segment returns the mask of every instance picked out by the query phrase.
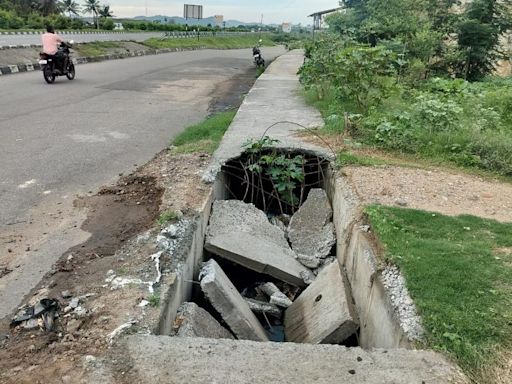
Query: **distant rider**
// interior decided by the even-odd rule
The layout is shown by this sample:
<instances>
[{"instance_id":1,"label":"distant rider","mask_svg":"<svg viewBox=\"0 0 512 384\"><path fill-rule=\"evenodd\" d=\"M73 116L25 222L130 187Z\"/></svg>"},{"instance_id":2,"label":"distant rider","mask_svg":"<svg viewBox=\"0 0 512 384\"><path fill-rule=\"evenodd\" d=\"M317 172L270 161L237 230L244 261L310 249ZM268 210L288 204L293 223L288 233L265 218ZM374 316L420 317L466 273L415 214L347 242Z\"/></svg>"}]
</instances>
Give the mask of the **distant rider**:
<instances>
[{"instance_id":1,"label":"distant rider","mask_svg":"<svg viewBox=\"0 0 512 384\"><path fill-rule=\"evenodd\" d=\"M64 63L65 55L58 49L61 43L65 43L64 39L62 39L59 35L55 33L53 26L47 26L47 33L42 34L42 38L43 52L48 55L55 57L57 68L65 68Z\"/></svg>"}]
</instances>

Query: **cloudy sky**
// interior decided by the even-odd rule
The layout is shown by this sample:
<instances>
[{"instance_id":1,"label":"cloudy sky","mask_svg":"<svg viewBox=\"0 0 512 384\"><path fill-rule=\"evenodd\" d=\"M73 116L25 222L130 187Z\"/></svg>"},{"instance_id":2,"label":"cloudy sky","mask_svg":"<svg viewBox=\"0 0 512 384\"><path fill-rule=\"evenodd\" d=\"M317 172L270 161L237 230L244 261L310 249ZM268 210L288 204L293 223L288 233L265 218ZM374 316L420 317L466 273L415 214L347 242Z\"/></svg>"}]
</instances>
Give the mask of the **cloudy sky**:
<instances>
[{"instance_id":1,"label":"cloudy sky","mask_svg":"<svg viewBox=\"0 0 512 384\"><path fill-rule=\"evenodd\" d=\"M203 0L180 1L164 0L148 0L148 15L183 16L183 3L204 5L204 17L212 16L217 14L225 16L225 19L234 19L246 22L252 22L259 21L263 13L265 23L300 22L304 24L311 23L311 19L306 16L316 11L334 8L338 6L338 0ZM132 17L145 15L145 6L146 0L105 0L100 3L110 4L116 17Z\"/></svg>"}]
</instances>

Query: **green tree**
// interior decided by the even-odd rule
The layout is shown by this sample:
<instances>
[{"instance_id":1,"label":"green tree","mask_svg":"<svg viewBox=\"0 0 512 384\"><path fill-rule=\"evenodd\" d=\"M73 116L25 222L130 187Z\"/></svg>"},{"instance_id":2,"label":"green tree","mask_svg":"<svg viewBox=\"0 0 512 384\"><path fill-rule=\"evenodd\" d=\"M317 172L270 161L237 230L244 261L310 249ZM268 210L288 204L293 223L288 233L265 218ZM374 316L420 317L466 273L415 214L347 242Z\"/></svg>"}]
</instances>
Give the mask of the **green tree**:
<instances>
[{"instance_id":1,"label":"green tree","mask_svg":"<svg viewBox=\"0 0 512 384\"><path fill-rule=\"evenodd\" d=\"M79 16L78 15L80 11L80 5L73 0L63 0L61 3L60 7L62 11L68 13L69 17L75 16Z\"/></svg>"},{"instance_id":2,"label":"green tree","mask_svg":"<svg viewBox=\"0 0 512 384\"><path fill-rule=\"evenodd\" d=\"M95 23L97 27L98 30L99 28L99 18L98 16L100 8L100 4L98 0L85 0L85 2L84 7L82 12L85 14L92 14L93 16L93 20Z\"/></svg>"},{"instance_id":3,"label":"green tree","mask_svg":"<svg viewBox=\"0 0 512 384\"><path fill-rule=\"evenodd\" d=\"M511 19L510 8L512 1L508 0L475 0L468 5L464 14L464 20L459 24L458 31L458 46L464 59L456 64L456 71L458 75L468 80L473 81L480 80L492 71L497 60L500 56L500 38L511 26Z\"/></svg>"},{"instance_id":4,"label":"green tree","mask_svg":"<svg viewBox=\"0 0 512 384\"><path fill-rule=\"evenodd\" d=\"M114 17L113 13L110 9L110 6L108 5L104 5L106 6L100 6L99 10L98 8L98 13L101 18L110 18Z\"/></svg>"},{"instance_id":5,"label":"green tree","mask_svg":"<svg viewBox=\"0 0 512 384\"><path fill-rule=\"evenodd\" d=\"M58 0L39 0L36 6L36 9L40 11L43 16L47 16L55 14L60 13L60 4L56 1Z\"/></svg>"}]
</instances>

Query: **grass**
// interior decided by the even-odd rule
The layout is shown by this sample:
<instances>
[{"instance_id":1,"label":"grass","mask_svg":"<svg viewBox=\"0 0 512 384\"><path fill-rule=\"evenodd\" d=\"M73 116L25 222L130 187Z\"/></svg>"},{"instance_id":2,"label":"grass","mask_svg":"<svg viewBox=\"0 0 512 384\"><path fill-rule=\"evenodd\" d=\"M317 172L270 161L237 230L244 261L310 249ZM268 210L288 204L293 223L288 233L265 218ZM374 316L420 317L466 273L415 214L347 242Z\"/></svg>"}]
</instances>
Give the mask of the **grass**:
<instances>
[{"instance_id":1,"label":"grass","mask_svg":"<svg viewBox=\"0 0 512 384\"><path fill-rule=\"evenodd\" d=\"M260 37L257 33L253 35L245 36L225 36L211 37L189 38L168 38L164 39L154 38L145 41L144 44L152 48L158 49L171 48L209 48L226 49L249 48L257 45ZM262 42L261 44L265 46L273 46L275 45L268 36L261 36Z\"/></svg>"},{"instance_id":2,"label":"grass","mask_svg":"<svg viewBox=\"0 0 512 384\"><path fill-rule=\"evenodd\" d=\"M169 222L174 222L179 220L181 216L179 213L172 210L169 210L162 212L157 220L157 222L161 227Z\"/></svg>"},{"instance_id":3,"label":"grass","mask_svg":"<svg viewBox=\"0 0 512 384\"><path fill-rule=\"evenodd\" d=\"M107 41L105 42L93 42L76 45L73 49L78 52L81 56L90 57L94 57L99 56L106 55L108 49L117 48L122 48L122 42L113 42Z\"/></svg>"},{"instance_id":4,"label":"grass","mask_svg":"<svg viewBox=\"0 0 512 384\"><path fill-rule=\"evenodd\" d=\"M236 113L233 111L219 113L209 118L200 123L187 128L173 140L172 145L177 147L173 149L173 153L191 153L202 152L211 154L215 151L226 131L230 125Z\"/></svg>"},{"instance_id":5,"label":"grass","mask_svg":"<svg viewBox=\"0 0 512 384\"><path fill-rule=\"evenodd\" d=\"M150 306L155 308L159 307L160 303L160 294L154 293L150 296L149 295L148 301Z\"/></svg>"},{"instance_id":6,"label":"grass","mask_svg":"<svg viewBox=\"0 0 512 384\"><path fill-rule=\"evenodd\" d=\"M383 165L387 163L386 162L377 158L353 153L349 151L339 151L336 157L336 166L341 167L350 165L369 166Z\"/></svg>"},{"instance_id":7,"label":"grass","mask_svg":"<svg viewBox=\"0 0 512 384\"><path fill-rule=\"evenodd\" d=\"M384 247L386 259L399 266L406 279L408 288L422 317L427 336L427 346L450 355L476 382L496 382L489 378L489 367L497 366L500 359L512 346L512 223L503 223L471 216L448 217L438 214L415 210L373 205L366 209L372 228Z\"/></svg>"}]
</instances>

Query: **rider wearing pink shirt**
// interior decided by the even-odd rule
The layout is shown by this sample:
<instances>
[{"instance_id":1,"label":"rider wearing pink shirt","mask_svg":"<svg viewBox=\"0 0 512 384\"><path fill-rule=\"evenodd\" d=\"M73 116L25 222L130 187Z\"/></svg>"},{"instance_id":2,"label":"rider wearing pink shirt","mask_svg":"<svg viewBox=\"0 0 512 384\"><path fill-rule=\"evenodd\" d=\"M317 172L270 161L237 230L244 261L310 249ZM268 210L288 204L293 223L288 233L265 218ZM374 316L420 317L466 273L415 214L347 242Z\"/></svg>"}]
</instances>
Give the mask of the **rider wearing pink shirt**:
<instances>
[{"instance_id":1,"label":"rider wearing pink shirt","mask_svg":"<svg viewBox=\"0 0 512 384\"><path fill-rule=\"evenodd\" d=\"M56 61L58 65L58 67L65 68L64 63L64 59L63 55L58 55L58 48L60 44L64 42L64 41L59 35L55 33L53 26L47 26L47 33L42 34L42 38L43 52L48 55L55 56Z\"/></svg>"},{"instance_id":2,"label":"rider wearing pink shirt","mask_svg":"<svg viewBox=\"0 0 512 384\"><path fill-rule=\"evenodd\" d=\"M47 32L42 35L43 52L49 55L54 55L57 53L59 44L65 41L57 34L56 35L52 26L47 26Z\"/></svg>"}]
</instances>

